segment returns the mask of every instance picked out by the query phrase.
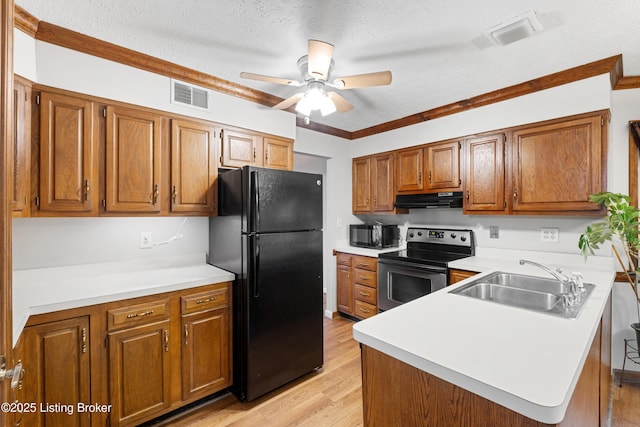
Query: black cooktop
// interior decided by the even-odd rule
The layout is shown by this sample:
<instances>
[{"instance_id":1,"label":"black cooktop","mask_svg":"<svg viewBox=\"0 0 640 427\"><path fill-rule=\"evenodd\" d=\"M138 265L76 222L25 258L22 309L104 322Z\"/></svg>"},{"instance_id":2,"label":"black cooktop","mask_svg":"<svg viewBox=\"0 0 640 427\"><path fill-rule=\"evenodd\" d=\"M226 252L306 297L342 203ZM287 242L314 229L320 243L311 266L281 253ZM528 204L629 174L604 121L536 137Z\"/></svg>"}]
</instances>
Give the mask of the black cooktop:
<instances>
[{"instance_id":1,"label":"black cooktop","mask_svg":"<svg viewBox=\"0 0 640 427\"><path fill-rule=\"evenodd\" d=\"M423 228L411 227L407 231L407 249L397 251L381 253L378 258L381 260L388 260L406 262L424 265L429 265L447 268L448 262L475 255L475 244L473 232L470 230Z\"/></svg>"}]
</instances>

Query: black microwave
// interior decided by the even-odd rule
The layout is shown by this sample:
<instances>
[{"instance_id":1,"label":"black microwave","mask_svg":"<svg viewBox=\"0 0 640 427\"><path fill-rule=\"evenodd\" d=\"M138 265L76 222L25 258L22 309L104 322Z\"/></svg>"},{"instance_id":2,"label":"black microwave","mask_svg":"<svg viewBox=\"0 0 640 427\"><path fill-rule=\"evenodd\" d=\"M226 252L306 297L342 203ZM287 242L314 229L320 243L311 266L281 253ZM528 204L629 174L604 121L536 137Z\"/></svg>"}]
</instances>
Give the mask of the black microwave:
<instances>
[{"instance_id":1,"label":"black microwave","mask_svg":"<svg viewBox=\"0 0 640 427\"><path fill-rule=\"evenodd\" d=\"M398 247L400 244L400 231L398 225L366 224L357 224L355 225L350 225L350 245L352 246L378 249L392 247Z\"/></svg>"}]
</instances>

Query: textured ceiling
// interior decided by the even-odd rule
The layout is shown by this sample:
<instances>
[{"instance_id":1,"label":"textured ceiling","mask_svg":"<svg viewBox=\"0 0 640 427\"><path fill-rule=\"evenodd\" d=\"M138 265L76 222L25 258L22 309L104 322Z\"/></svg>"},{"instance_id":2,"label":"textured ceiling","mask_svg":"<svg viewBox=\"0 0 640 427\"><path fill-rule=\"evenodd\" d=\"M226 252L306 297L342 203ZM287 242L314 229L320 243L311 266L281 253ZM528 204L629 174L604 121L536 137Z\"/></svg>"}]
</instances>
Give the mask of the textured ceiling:
<instances>
[{"instance_id":1,"label":"textured ceiling","mask_svg":"<svg viewBox=\"0 0 640 427\"><path fill-rule=\"evenodd\" d=\"M307 39L314 38L333 44L335 65L332 77L386 70L392 70L394 80L390 86L356 89L341 92L354 106L353 110L324 117L312 114L313 121L349 131L354 131L622 53L624 76L640 75L640 2L636 0L542 0L538 1L486 0L413 0L409 1L357 0L235 0L112 0L105 2L70 0L16 0L16 3L38 19L284 98L298 92L297 88L242 79L238 75L242 71L295 79L300 79L295 61L307 51ZM534 10L545 29L530 38L506 46L478 48L475 42L483 31L530 10Z\"/></svg>"}]
</instances>

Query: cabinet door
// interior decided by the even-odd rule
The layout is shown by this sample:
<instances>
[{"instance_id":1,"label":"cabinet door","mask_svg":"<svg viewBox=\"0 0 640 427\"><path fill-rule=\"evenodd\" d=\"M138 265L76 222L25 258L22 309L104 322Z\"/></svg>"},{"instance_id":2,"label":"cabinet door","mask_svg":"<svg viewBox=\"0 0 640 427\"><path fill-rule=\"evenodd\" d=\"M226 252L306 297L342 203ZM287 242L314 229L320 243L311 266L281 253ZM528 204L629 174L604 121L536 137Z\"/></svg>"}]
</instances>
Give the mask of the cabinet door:
<instances>
[{"instance_id":1,"label":"cabinet door","mask_svg":"<svg viewBox=\"0 0 640 427\"><path fill-rule=\"evenodd\" d=\"M221 132L221 166L226 167L241 167L247 165L251 165L262 166L262 137L256 134L246 131L227 129L222 129Z\"/></svg>"},{"instance_id":2,"label":"cabinet door","mask_svg":"<svg viewBox=\"0 0 640 427\"><path fill-rule=\"evenodd\" d=\"M270 168L288 170L293 170L293 141L285 139L272 137L263 137L264 153L264 166Z\"/></svg>"},{"instance_id":3,"label":"cabinet door","mask_svg":"<svg viewBox=\"0 0 640 427\"><path fill-rule=\"evenodd\" d=\"M353 287L351 281L351 267L343 265L337 265L337 310L346 314L352 314L354 301L353 292Z\"/></svg>"},{"instance_id":4,"label":"cabinet door","mask_svg":"<svg viewBox=\"0 0 640 427\"><path fill-rule=\"evenodd\" d=\"M424 156L424 152L422 148L397 151L396 156L396 188L397 192L421 192L424 188L423 172Z\"/></svg>"},{"instance_id":5,"label":"cabinet door","mask_svg":"<svg viewBox=\"0 0 640 427\"><path fill-rule=\"evenodd\" d=\"M504 149L505 135L501 133L470 139L465 141L464 155L465 171L464 185L465 189L464 212L501 212L505 210L505 186Z\"/></svg>"},{"instance_id":6,"label":"cabinet door","mask_svg":"<svg viewBox=\"0 0 640 427\"><path fill-rule=\"evenodd\" d=\"M602 191L603 152L602 131L605 121L598 115L526 128L513 132L513 155L512 159L513 177L513 211L543 212L548 211L600 211L600 207L588 201L590 194Z\"/></svg>"},{"instance_id":7,"label":"cabinet door","mask_svg":"<svg viewBox=\"0 0 640 427\"><path fill-rule=\"evenodd\" d=\"M160 212L161 161L161 117L155 114L144 111L121 107L107 106L106 156L106 210L112 212L116 211L125 212Z\"/></svg>"},{"instance_id":8,"label":"cabinet door","mask_svg":"<svg viewBox=\"0 0 640 427\"><path fill-rule=\"evenodd\" d=\"M220 309L182 317L183 330L182 361L182 399L186 400L205 396L230 386L232 381L231 371L230 314L228 308Z\"/></svg>"},{"instance_id":9,"label":"cabinet door","mask_svg":"<svg viewBox=\"0 0 640 427\"><path fill-rule=\"evenodd\" d=\"M77 403L91 403L90 382L89 320L87 316L24 328L24 391L25 403L35 402L38 408L35 413L23 413L22 426L89 426L91 421L90 413L77 411Z\"/></svg>"},{"instance_id":10,"label":"cabinet door","mask_svg":"<svg viewBox=\"0 0 640 427\"><path fill-rule=\"evenodd\" d=\"M352 207L353 213L367 213L371 211L371 158L369 157L354 159L352 163Z\"/></svg>"},{"instance_id":11,"label":"cabinet door","mask_svg":"<svg viewBox=\"0 0 640 427\"><path fill-rule=\"evenodd\" d=\"M31 141L31 106L30 102L31 94L31 87L18 81L14 81L14 140L13 175L12 192L13 216L29 216L30 208L29 200L31 181L30 153Z\"/></svg>"},{"instance_id":12,"label":"cabinet door","mask_svg":"<svg viewBox=\"0 0 640 427\"><path fill-rule=\"evenodd\" d=\"M126 329L108 334L109 396L112 407L111 418L112 425L137 425L139 420L147 419L170 405L170 366L171 354L169 344L169 334L170 320Z\"/></svg>"},{"instance_id":13,"label":"cabinet door","mask_svg":"<svg viewBox=\"0 0 640 427\"><path fill-rule=\"evenodd\" d=\"M87 100L65 95L42 92L40 96L40 156L39 211L43 213L82 213L88 215L97 213L98 191L97 193L98 156L95 150L97 137L95 135L94 104Z\"/></svg>"},{"instance_id":14,"label":"cabinet door","mask_svg":"<svg viewBox=\"0 0 640 427\"><path fill-rule=\"evenodd\" d=\"M217 166L215 156L215 128L196 122L181 120L172 120L171 154L171 212L197 212L207 214L213 213L215 209L216 191L214 186L217 175Z\"/></svg>"},{"instance_id":15,"label":"cabinet door","mask_svg":"<svg viewBox=\"0 0 640 427\"><path fill-rule=\"evenodd\" d=\"M373 212L393 212L395 199L394 174L394 155L391 153L382 155L374 156L371 163L371 179L373 199L372 208Z\"/></svg>"},{"instance_id":16,"label":"cabinet door","mask_svg":"<svg viewBox=\"0 0 640 427\"><path fill-rule=\"evenodd\" d=\"M427 171L427 186L429 190L450 191L458 191L461 189L460 168L460 141L453 141L445 143L431 144L426 147Z\"/></svg>"}]
</instances>

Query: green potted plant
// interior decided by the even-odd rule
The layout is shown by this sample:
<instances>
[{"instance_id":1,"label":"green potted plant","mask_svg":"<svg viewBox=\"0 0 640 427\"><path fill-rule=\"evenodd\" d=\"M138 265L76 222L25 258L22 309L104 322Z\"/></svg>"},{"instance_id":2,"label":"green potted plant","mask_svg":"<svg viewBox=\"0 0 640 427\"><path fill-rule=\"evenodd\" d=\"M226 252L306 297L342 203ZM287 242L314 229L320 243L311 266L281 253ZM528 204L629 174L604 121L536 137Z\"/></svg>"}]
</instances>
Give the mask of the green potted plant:
<instances>
[{"instance_id":1,"label":"green potted plant","mask_svg":"<svg viewBox=\"0 0 640 427\"><path fill-rule=\"evenodd\" d=\"M635 323L631 323L631 328L635 330L637 340L640 345L640 297L638 293L638 262L640 250L640 240L638 234L640 227L640 212L637 207L632 206L630 197L624 194L608 192L601 192L590 196L590 201L605 207L607 211L606 219L587 226L585 233L580 236L578 246L585 257L594 253L594 249L599 249L600 245L607 241L611 241L614 254L625 274L628 282L633 290L636 301L637 318ZM624 251L624 258L620 252L618 246Z\"/></svg>"}]
</instances>

